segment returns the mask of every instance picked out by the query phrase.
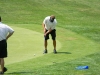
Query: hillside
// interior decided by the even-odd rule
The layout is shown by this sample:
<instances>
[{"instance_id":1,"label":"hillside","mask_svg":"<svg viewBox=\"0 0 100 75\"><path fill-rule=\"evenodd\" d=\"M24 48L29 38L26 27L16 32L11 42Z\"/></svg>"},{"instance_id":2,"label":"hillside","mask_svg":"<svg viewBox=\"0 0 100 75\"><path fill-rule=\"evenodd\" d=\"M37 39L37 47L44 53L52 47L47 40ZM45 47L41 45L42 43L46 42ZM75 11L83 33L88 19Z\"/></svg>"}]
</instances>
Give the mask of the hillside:
<instances>
[{"instance_id":1,"label":"hillside","mask_svg":"<svg viewBox=\"0 0 100 75\"><path fill-rule=\"evenodd\" d=\"M54 14L56 17L58 22L58 26L61 27L66 28L83 35L84 36L91 38L91 39L97 41L95 42L100 42L100 31L100 13L100 1L98 0L55 0L51 1L47 0L17 0L18 1L14 0L1 0L0 3L0 15L2 16L3 20L4 23L15 24L36 24L41 25L44 18L49 15ZM93 36L90 35L93 33ZM89 28L90 27L92 28Z\"/></svg>"}]
</instances>

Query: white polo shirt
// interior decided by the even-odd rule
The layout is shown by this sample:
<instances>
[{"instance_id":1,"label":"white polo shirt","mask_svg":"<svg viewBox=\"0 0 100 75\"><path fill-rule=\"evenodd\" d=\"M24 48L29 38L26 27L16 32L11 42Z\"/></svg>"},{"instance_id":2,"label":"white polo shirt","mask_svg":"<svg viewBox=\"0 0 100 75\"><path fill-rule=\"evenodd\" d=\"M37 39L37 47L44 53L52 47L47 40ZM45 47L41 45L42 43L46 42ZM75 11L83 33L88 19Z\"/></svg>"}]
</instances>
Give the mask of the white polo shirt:
<instances>
[{"instance_id":1,"label":"white polo shirt","mask_svg":"<svg viewBox=\"0 0 100 75\"><path fill-rule=\"evenodd\" d=\"M52 30L55 29L57 22L55 18L53 22L50 22L50 16L48 16L44 19L43 23L45 24L45 27L47 30L52 29Z\"/></svg>"},{"instance_id":2,"label":"white polo shirt","mask_svg":"<svg viewBox=\"0 0 100 75\"><path fill-rule=\"evenodd\" d=\"M5 38L6 40L6 36L7 38L8 33L11 33L15 31L10 27L0 22L0 41L4 40Z\"/></svg>"}]
</instances>

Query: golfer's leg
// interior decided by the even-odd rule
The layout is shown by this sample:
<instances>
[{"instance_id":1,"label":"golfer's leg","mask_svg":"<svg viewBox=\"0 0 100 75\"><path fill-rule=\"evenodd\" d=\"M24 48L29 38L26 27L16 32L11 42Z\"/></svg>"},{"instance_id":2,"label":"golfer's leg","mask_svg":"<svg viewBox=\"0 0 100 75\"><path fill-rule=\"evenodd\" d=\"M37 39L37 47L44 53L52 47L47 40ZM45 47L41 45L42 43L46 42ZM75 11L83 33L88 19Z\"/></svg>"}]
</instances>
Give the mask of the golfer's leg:
<instances>
[{"instance_id":1,"label":"golfer's leg","mask_svg":"<svg viewBox=\"0 0 100 75\"><path fill-rule=\"evenodd\" d=\"M0 58L1 60L1 69L3 73L4 65L4 58Z\"/></svg>"},{"instance_id":2,"label":"golfer's leg","mask_svg":"<svg viewBox=\"0 0 100 75\"><path fill-rule=\"evenodd\" d=\"M48 44L47 40L49 39L49 34L45 35L47 36L43 36L45 37L44 41L44 45L46 51L47 50L47 46Z\"/></svg>"},{"instance_id":3,"label":"golfer's leg","mask_svg":"<svg viewBox=\"0 0 100 75\"><path fill-rule=\"evenodd\" d=\"M47 51L47 46L48 44L46 39L44 42L45 51L46 49Z\"/></svg>"},{"instance_id":4,"label":"golfer's leg","mask_svg":"<svg viewBox=\"0 0 100 75\"><path fill-rule=\"evenodd\" d=\"M56 40L53 40L54 51L55 49L56 51Z\"/></svg>"},{"instance_id":5,"label":"golfer's leg","mask_svg":"<svg viewBox=\"0 0 100 75\"><path fill-rule=\"evenodd\" d=\"M0 59L0 66L1 64L1 57Z\"/></svg>"}]
</instances>

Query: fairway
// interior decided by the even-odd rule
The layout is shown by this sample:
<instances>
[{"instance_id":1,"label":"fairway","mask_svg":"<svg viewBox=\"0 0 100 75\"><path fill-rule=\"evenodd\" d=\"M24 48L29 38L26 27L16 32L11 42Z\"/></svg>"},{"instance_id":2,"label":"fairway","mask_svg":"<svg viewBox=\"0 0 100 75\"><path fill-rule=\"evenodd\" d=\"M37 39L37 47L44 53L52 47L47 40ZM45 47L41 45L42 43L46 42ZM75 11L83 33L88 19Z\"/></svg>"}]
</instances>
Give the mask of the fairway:
<instances>
[{"instance_id":1,"label":"fairway","mask_svg":"<svg viewBox=\"0 0 100 75\"><path fill-rule=\"evenodd\" d=\"M41 56L45 55L43 53L44 48L43 43L44 42L43 35L42 33L34 31L35 30L24 29L26 28L16 27L12 26L13 29L14 27L15 33L8 41L8 51L9 57L6 59L7 65L10 64L18 62L20 62L31 59ZM99 45L86 38L83 37L75 33L65 29L57 27L57 48L58 54L56 56L51 54L53 58L54 60L55 58L55 62L59 62L68 61L73 59L80 58L93 53L98 52ZM48 45L48 49L49 53L52 53L53 52L53 48L52 41L50 38L48 41L49 42ZM40 26L38 25L36 26L34 27L38 29L39 29ZM62 58L59 57L63 56L62 57ZM28 23L27 26L29 25ZM64 32L63 34L61 33ZM35 53L35 57L34 55ZM51 59L50 57L49 59Z\"/></svg>"},{"instance_id":2,"label":"fairway","mask_svg":"<svg viewBox=\"0 0 100 75\"><path fill-rule=\"evenodd\" d=\"M100 0L49 0L0 0L0 15L2 18L2 22L12 27L15 31L15 32L12 37L8 39L8 56L5 60L5 66L9 70L3 75L99 75L100 69ZM59 53L55 54L53 52L53 46L51 36L48 42L48 54L43 54L44 46L44 40L42 23L45 17L51 15L55 15L55 16L57 20L56 30L57 46L57 52ZM89 69L85 70L76 70L75 68L78 66L86 66L84 65L89 65Z\"/></svg>"},{"instance_id":3,"label":"fairway","mask_svg":"<svg viewBox=\"0 0 100 75\"><path fill-rule=\"evenodd\" d=\"M8 54L9 58L6 59L7 64L10 64L23 61L38 57L44 55L43 53L44 47L44 41L43 34L38 32L23 28L17 27L13 27L15 26L12 27L15 31L14 35L8 40ZM48 50L49 48L49 53L53 52L53 48L52 41L51 39L47 42L49 43ZM57 39L57 49L58 51L61 47L61 44Z\"/></svg>"},{"instance_id":4,"label":"fairway","mask_svg":"<svg viewBox=\"0 0 100 75\"><path fill-rule=\"evenodd\" d=\"M65 29L57 27L57 49L58 53L57 54L53 54L52 51L53 50L52 41L50 38L49 43L49 54L46 54L46 55L42 53L43 51L43 35L40 31L36 30L36 31L23 28L17 27L12 26L13 29L14 27L15 33L8 41L9 44L8 45L9 56L6 60L7 63L5 64L9 67L10 66L11 71L6 72L9 74L16 74L18 73L23 75L29 73L30 75L31 71L33 75L34 74L33 69L36 71L38 71L37 69L41 68L46 66L55 64L59 63L68 62L72 60L79 59L89 55L95 53L99 51L99 45L95 43L87 38L85 38L75 33ZM38 25L34 27L36 28L40 28L40 26ZM16 66L16 69L15 69L11 66ZM75 67L73 65L72 69L73 71ZM66 32L64 33L62 35L62 32ZM78 63L80 64L84 63L82 62L83 63ZM21 68L25 67L24 68L24 69ZM30 69L30 70L27 69L31 68ZM27 26L29 25L28 23ZM33 55L36 54L35 56ZM27 64L29 65L26 65ZM17 66L18 65L20 66ZM24 73L25 72L27 73Z\"/></svg>"}]
</instances>

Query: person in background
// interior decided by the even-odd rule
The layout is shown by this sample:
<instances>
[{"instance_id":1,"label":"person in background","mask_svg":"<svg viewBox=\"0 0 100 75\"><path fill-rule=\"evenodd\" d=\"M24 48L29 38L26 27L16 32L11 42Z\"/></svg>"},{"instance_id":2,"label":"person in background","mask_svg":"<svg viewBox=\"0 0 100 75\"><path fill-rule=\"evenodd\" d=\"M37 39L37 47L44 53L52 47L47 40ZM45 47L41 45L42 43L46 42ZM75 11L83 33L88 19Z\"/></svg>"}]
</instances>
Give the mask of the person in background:
<instances>
[{"instance_id":1,"label":"person in background","mask_svg":"<svg viewBox=\"0 0 100 75\"><path fill-rule=\"evenodd\" d=\"M47 47L48 43L47 40L49 39L49 35L50 33L53 41L54 50L52 51L56 54L57 53L56 48L56 27L57 21L54 15L50 15L52 16L48 16L44 19L42 24L44 32L44 45L45 49L43 53L48 53Z\"/></svg>"},{"instance_id":2,"label":"person in background","mask_svg":"<svg viewBox=\"0 0 100 75\"><path fill-rule=\"evenodd\" d=\"M14 32L14 30L10 27L9 26L2 23L1 20L1 16L0 19L0 61L1 69L0 74L5 74L3 73L7 71L7 68L3 66L5 65L4 58L8 57L7 56L7 41L10 36L12 36L12 35Z\"/></svg>"}]
</instances>

